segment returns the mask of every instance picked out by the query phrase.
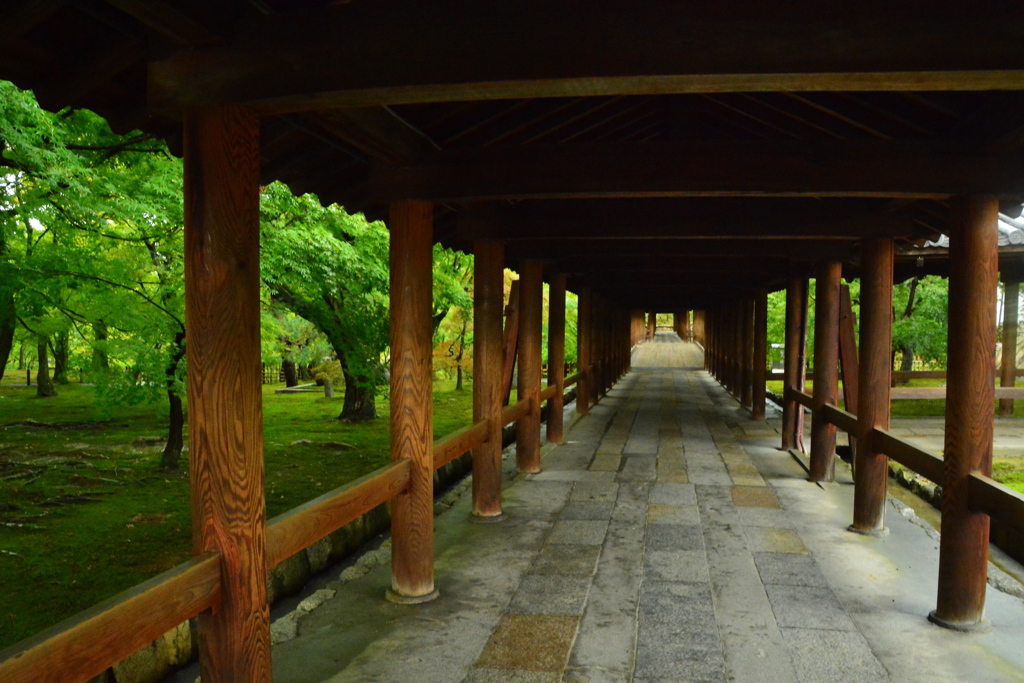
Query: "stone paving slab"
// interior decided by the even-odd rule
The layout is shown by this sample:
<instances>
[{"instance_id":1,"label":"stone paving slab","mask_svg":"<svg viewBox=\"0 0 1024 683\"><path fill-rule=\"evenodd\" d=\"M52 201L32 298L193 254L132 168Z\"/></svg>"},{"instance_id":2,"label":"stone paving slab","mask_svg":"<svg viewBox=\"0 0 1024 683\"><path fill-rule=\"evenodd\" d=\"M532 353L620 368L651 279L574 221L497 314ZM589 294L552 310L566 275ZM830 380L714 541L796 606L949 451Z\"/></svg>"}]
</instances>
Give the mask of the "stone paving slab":
<instances>
[{"instance_id":1,"label":"stone paving slab","mask_svg":"<svg viewBox=\"0 0 1024 683\"><path fill-rule=\"evenodd\" d=\"M515 477L513 453L506 458L505 522L489 526L468 524L469 495L437 519L435 568L441 599L416 607L395 606L380 599L390 580L387 566L337 588L337 596L299 621L299 637L274 648L275 681L409 681L466 683L659 683L683 681L897 681L1021 680L1024 669L1024 604L990 596L994 633L983 637L955 635L932 626L923 619L934 597L936 546L921 530L897 515L889 539L870 539L846 533L852 486L815 487L789 456L776 450L777 432L772 423L753 423L705 372L694 369L651 367L632 372L567 433L567 444L546 454L539 474ZM673 344L658 345L662 359Z\"/></svg>"}]
</instances>

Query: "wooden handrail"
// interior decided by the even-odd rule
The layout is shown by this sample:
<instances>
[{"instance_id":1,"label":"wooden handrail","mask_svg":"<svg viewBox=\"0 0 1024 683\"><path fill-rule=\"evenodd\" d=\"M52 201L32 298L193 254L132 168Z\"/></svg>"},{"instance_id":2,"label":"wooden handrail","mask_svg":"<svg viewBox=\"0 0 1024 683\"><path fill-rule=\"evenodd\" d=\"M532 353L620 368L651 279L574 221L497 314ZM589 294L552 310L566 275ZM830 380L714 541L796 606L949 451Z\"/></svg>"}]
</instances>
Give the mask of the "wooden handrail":
<instances>
[{"instance_id":1,"label":"wooden handrail","mask_svg":"<svg viewBox=\"0 0 1024 683\"><path fill-rule=\"evenodd\" d=\"M1024 495L982 474L975 472L970 475L968 482L968 498L971 509L985 513L1002 523L1010 523L1019 529L1024 528Z\"/></svg>"},{"instance_id":2,"label":"wooden handrail","mask_svg":"<svg viewBox=\"0 0 1024 683\"><path fill-rule=\"evenodd\" d=\"M581 374L582 373L578 372L564 379L564 387L566 388L577 383Z\"/></svg>"},{"instance_id":3,"label":"wooden handrail","mask_svg":"<svg viewBox=\"0 0 1024 683\"><path fill-rule=\"evenodd\" d=\"M532 399L527 399L505 407L502 412L502 417L503 427L516 422L531 410Z\"/></svg>"},{"instance_id":4,"label":"wooden handrail","mask_svg":"<svg viewBox=\"0 0 1024 683\"><path fill-rule=\"evenodd\" d=\"M823 408L825 420L834 425L845 432L855 434L857 431L857 416L831 405L827 405Z\"/></svg>"},{"instance_id":5,"label":"wooden handrail","mask_svg":"<svg viewBox=\"0 0 1024 683\"><path fill-rule=\"evenodd\" d=\"M944 480L943 459L923 449L880 428L874 428L871 433L873 445L892 459L941 486Z\"/></svg>"},{"instance_id":6,"label":"wooden handrail","mask_svg":"<svg viewBox=\"0 0 1024 683\"><path fill-rule=\"evenodd\" d=\"M550 385L541 391L540 396L540 401L546 401L552 399L556 395L558 388L556 385Z\"/></svg>"},{"instance_id":7,"label":"wooden handrail","mask_svg":"<svg viewBox=\"0 0 1024 683\"><path fill-rule=\"evenodd\" d=\"M391 499L408 486L411 474L411 462L406 458L388 464L360 478L301 505L270 520L266 535L266 559L268 570L382 503Z\"/></svg>"},{"instance_id":8,"label":"wooden handrail","mask_svg":"<svg viewBox=\"0 0 1024 683\"><path fill-rule=\"evenodd\" d=\"M489 420L482 420L456 431L434 442L434 469L436 470L469 451L482 445L487 439Z\"/></svg>"},{"instance_id":9,"label":"wooden handrail","mask_svg":"<svg viewBox=\"0 0 1024 683\"><path fill-rule=\"evenodd\" d=\"M804 392L800 392L790 387L786 387L784 394L784 400L792 400L808 408L813 408L813 399L811 395Z\"/></svg>"},{"instance_id":10,"label":"wooden handrail","mask_svg":"<svg viewBox=\"0 0 1024 683\"><path fill-rule=\"evenodd\" d=\"M0 652L0 679L6 683L58 680L65 681L85 681L104 672L111 666L147 645L174 627L219 603L221 592L221 556L213 553L198 556Z\"/></svg>"}]
</instances>

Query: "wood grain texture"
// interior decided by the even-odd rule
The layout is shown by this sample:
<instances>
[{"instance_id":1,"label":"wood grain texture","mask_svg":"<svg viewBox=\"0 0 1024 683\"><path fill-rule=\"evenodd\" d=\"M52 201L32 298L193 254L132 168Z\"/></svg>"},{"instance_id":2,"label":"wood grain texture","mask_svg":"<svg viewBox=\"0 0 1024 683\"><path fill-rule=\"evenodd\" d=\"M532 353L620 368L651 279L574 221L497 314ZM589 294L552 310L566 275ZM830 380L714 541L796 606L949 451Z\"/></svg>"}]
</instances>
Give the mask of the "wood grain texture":
<instances>
[{"instance_id":1,"label":"wood grain texture","mask_svg":"<svg viewBox=\"0 0 1024 683\"><path fill-rule=\"evenodd\" d=\"M741 312L742 316L741 323L741 379L740 402L745 407L752 408L753 388L752 384L753 378L754 318L754 298L746 295L741 302Z\"/></svg>"},{"instance_id":2,"label":"wood grain texture","mask_svg":"<svg viewBox=\"0 0 1024 683\"><path fill-rule=\"evenodd\" d=\"M840 296L842 264L838 262L825 262L817 267L815 290L815 317L813 401L810 446L810 481L834 481L836 427L827 420L821 409L827 405L838 405L838 367Z\"/></svg>"},{"instance_id":3,"label":"wood grain texture","mask_svg":"<svg viewBox=\"0 0 1024 683\"><path fill-rule=\"evenodd\" d=\"M411 460L411 474L409 488L392 501L392 589L398 596L415 597L430 595L434 590L433 555L433 473L432 342L432 205L424 202L399 202L391 205L388 225L390 233L391 417L391 460Z\"/></svg>"},{"instance_id":4,"label":"wood grain texture","mask_svg":"<svg viewBox=\"0 0 1024 683\"><path fill-rule=\"evenodd\" d=\"M483 420L455 431L436 441L434 445L434 470L438 469L471 450L479 448L488 439L491 429L491 423L487 420Z\"/></svg>"},{"instance_id":5,"label":"wood grain texture","mask_svg":"<svg viewBox=\"0 0 1024 683\"><path fill-rule=\"evenodd\" d=\"M850 434L855 434L858 430L857 416L841 409L835 406L825 405L822 410L823 415L834 425L838 428Z\"/></svg>"},{"instance_id":6,"label":"wood grain texture","mask_svg":"<svg viewBox=\"0 0 1024 683\"><path fill-rule=\"evenodd\" d=\"M194 553L219 553L222 557L222 600L219 610L199 615L200 663L205 682L271 680L271 665L266 568L259 297L259 120L250 112L233 106L188 112L184 124L185 277L190 470Z\"/></svg>"},{"instance_id":7,"label":"wood grain texture","mask_svg":"<svg viewBox=\"0 0 1024 683\"><path fill-rule=\"evenodd\" d=\"M1024 495L1002 484L979 472L972 472L968 480L968 488L970 507L973 511L983 512L1000 523L1014 526L1019 530L1024 530Z\"/></svg>"},{"instance_id":8,"label":"wood grain texture","mask_svg":"<svg viewBox=\"0 0 1024 683\"><path fill-rule=\"evenodd\" d=\"M563 404L565 368L565 319L566 277L565 273L555 273L551 278L549 285L548 346L548 383L553 386L551 397L543 397L549 400L548 405L546 430L548 443L561 444L564 439L564 427Z\"/></svg>"},{"instance_id":9,"label":"wood grain texture","mask_svg":"<svg viewBox=\"0 0 1024 683\"><path fill-rule=\"evenodd\" d=\"M950 236L949 325L942 513L937 606L934 614L946 623L975 624L983 620L988 560L989 516L970 510L968 484L971 472L991 476L995 369L994 357L998 271L997 240L998 200L993 197L958 198L951 206L952 228Z\"/></svg>"},{"instance_id":10,"label":"wood grain texture","mask_svg":"<svg viewBox=\"0 0 1024 683\"><path fill-rule=\"evenodd\" d=\"M1004 310L1002 330L1002 351L1000 373L1000 386L1006 388L1013 387L1015 382L1019 307L1019 283L1014 281L1007 281L1004 285ZM1013 411L1013 399L1007 398L1001 398L999 402L999 417L1012 417Z\"/></svg>"},{"instance_id":11,"label":"wood grain texture","mask_svg":"<svg viewBox=\"0 0 1024 683\"><path fill-rule=\"evenodd\" d=\"M520 298L520 284L519 280L514 280L511 285L508 304L504 310L505 322L503 335L502 370L503 404L507 404L510 400L513 376L519 348Z\"/></svg>"},{"instance_id":12,"label":"wood grain texture","mask_svg":"<svg viewBox=\"0 0 1024 683\"><path fill-rule=\"evenodd\" d=\"M499 242L474 242L474 279L473 418L475 422L486 421L488 425L486 440L473 449L472 514L482 517L492 517L502 514L501 474L502 432L501 410L506 398L503 369L504 338L503 333L503 291L504 247Z\"/></svg>"},{"instance_id":13,"label":"wood grain texture","mask_svg":"<svg viewBox=\"0 0 1024 683\"><path fill-rule=\"evenodd\" d=\"M528 414L531 410L532 399L527 399L505 407L502 409L501 416L502 425L505 426L519 421L523 416Z\"/></svg>"},{"instance_id":14,"label":"wood grain texture","mask_svg":"<svg viewBox=\"0 0 1024 683\"><path fill-rule=\"evenodd\" d=\"M802 367L803 351L799 348L804 342L803 328L807 294L805 280L793 279L787 283L786 298L784 368L784 388L801 391L803 387L802 377L805 373ZM802 431L801 427L802 413L794 400L784 400L783 406L782 435L782 450L794 448L802 449Z\"/></svg>"},{"instance_id":15,"label":"wood grain texture","mask_svg":"<svg viewBox=\"0 0 1024 683\"><path fill-rule=\"evenodd\" d=\"M886 429L876 428L871 431L869 439L871 447L876 449L896 461L941 486L944 486L943 459L919 447L892 434Z\"/></svg>"},{"instance_id":16,"label":"wood grain texture","mask_svg":"<svg viewBox=\"0 0 1024 683\"><path fill-rule=\"evenodd\" d=\"M889 423L892 317L892 285L894 249L892 239L870 239L862 243L861 308L860 332L858 417L860 425L855 466L856 474L853 527L858 531L875 532L883 530L888 473L887 460L884 452L878 450L870 439L871 431L876 428L888 429Z\"/></svg>"},{"instance_id":17,"label":"wood grain texture","mask_svg":"<svg viewBox=\"0 0 1024 683\"><path fill-rule=\"evenodd\" d=\"M766 290L759 290L754 297L753 339L752 378L752 403L751 408L752 418L757 421L764 421L766 414L766 377L768 362L767 350L768 300L768 294Z\"/></svg>"},{"instance_id":18,"label":"wood grain texture","mask_svg":"<svg viewBox=\"0 0 1024 683\"><path fill-rule=\"evenodd\" d=\"M516 432L516 451L517 465L520 472L540 472L540 399L542 334L543 266L541 262L529 260L520 264L520 340L519 349L517 394L519 402L530 401L530 410L518 420Z\"/></svg>"},{"instance_id":19,"label":"wood grain texture","mask_svg":"<svg viewBox=\"0 0 1024 683\"><path fill-rule=\"evenodd\" d=\"M580 377L580 373L575 373L565 378L564 385L567 389L570 386L574 385L578 382Z\"/></svg>"},{"instance_id":20,"label":"wood grain texture","mask_svg":"<svg viewBox=\"0 0 1024 683\"><path fill-rule=\"evenodd\" d=\"M267 535L267 566L268 570L381 504L392 499L407 488L410 480L411 464L409 460L397 460L345 485L322 495L276 517L268 522Z\"/></svg>"},{"instance_id":21,"label":"wood grain texture","mask_svg":"<svg viewBox=\"0 0 1024 683\"><path fill-rule=\"evenodd\" d=\"M215 554L201 554L184 563L0 652L0 679L6 683L27 683L41 681L87 681L153 641L179 624L220 603L221 557Z\"/></svg>"},{"instance_id":22,"label":"wood grain texture","mask_svg":"<svg viewBox=\"0 0 1024 683\"><path fill-rule=\"evenodd\" d=\"M581 288L578 295L577 355L579 366L577 385L577 412L586 416L592 403L590 399L592 382L591 338L592 334L592 296L590 288Z\"/></svg>"}]
</instances>

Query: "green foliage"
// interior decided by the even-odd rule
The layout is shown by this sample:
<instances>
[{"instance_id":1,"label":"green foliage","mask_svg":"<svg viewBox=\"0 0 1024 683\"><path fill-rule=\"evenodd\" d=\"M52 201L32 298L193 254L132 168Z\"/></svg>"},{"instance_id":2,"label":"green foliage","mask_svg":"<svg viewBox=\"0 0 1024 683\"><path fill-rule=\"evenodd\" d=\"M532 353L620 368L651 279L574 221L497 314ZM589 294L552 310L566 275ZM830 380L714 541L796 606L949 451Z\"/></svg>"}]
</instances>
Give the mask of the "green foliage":
<instances>
[{"instance_id":1,"label":"green foliage","mask_svg":"<svg viewBox=\"0 0 1024 683\"><path fill-rule=\"evenodd\" d=\"M948 331L947 319L948 297L948 280L933 276L928 276L894 285L893 292L894 320L892 334L893 351L911 350L915 357L935 364L940 367L945 367Z\"/></svg>"}]
</instances>

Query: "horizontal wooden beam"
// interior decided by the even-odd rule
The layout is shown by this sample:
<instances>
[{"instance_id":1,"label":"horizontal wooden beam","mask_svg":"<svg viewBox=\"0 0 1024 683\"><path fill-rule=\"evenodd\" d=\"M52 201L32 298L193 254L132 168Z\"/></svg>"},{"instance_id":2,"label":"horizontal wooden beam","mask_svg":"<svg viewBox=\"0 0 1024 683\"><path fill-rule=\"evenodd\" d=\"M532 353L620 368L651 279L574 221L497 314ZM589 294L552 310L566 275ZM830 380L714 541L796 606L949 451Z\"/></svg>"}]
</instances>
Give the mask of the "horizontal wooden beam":
<instances>
[{"instance_id":1,"label":"horizontal wooden beam","mask_svg":"<svg viewBox=\"0 0 1024 683\"><path fill-rule=\"evenodd\" d=\"M658 199L524 202L504 210L470 208L460 212L457 227L459 237L466 240L489 239L509 242L556 240L560 241L599 240L681 240L737 238L750 239L858 239L866 237L903 237L913 235L917 228L908 212L888 212L871 200L806 201L774 198L712 198Z\"/></svg>"},{"instance_id":2,"label":"horizontal wooden beam","mask_svg":"<svg viewBox=\"0 0 1024 683\"><path fill-rule=\"evenodd\" d=\"M410 460L399 460L378 469L333 491L324 494L274 518L268 522L267 535L267 569L271 568L377 506L393 498L407 487L410 477Z\"/></svg>"},{"instance_id":3,"label":"horizontal wooden beam","mask_svg":"<svg viewBox=\"0 0 1024 683\"><path fill-rule=\"evenodd\" d=\"M151 102L158 107L184 107L215 103L241 103L274 113L368 105L500 99L689 93L789 91L912 91L1024 89L1024 8L998 3L942 3L925 7L874 0L843 6L799 2L783 6L729 0L701 5L655 0L633 8L608 0L578 5L526 0L511 3L462 1L443 5L397 0L389 2L343 3L319 11L276 13L255 20L235 36L230 46L181 52L150 67Z\"/></svg>"},{"instance_id":4,"label":"horizontal wooden beam","mask_svg":"<svg viewBox=\"0 0 1024 683\"><path fill-rule=\"evenodd\" d=\"M767 260L774 259L813 262L824 259L844 261L858 256L859 252L854 241L830 240L819 241L802 239L752 240L735 239L725 240L646 240L640 239L634 240L582 242L578 240L561 241L554 235L548 240L509 242L506 248L507 259L512 262L525 258L534 258L556 263L577 259L617 257L632 258L661 257L688 257L714 259L756 256Z\"/></svg>"},{"instance_id":5,"label":"horizontal wooden beam","mask_svg":"<svg viewBox=\"0 0 1024 683\"><path fill-rule=\"evenodd\" d=\"M968 151L927 149L873 143L820 145L743 142L529 146L466 152L440 151L419 164L371 166L370 197L383 202L410 199L453 203L488 200L690 197L874 197L922 199L941 199L960 194L1012 195L1024 192L1024 159L1018 154L973 153Z\"/></svg>"},{"instance_id":6,"label":"horizontal wooden beam","mask_svg":"<svg viewBox=\"0 0 1024 683\"><path fill-rule=\"evenodd\" d=\"M455 459L483 444L487 438L489 427L489 420L480 420L435 441L434 446L434 469L436 470Z\"/></svg>"}]
</instances>

